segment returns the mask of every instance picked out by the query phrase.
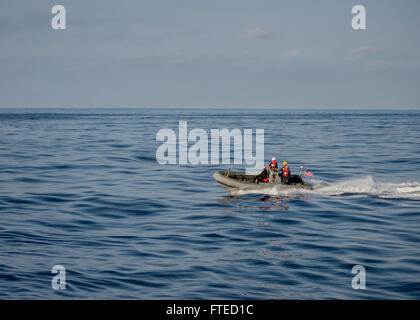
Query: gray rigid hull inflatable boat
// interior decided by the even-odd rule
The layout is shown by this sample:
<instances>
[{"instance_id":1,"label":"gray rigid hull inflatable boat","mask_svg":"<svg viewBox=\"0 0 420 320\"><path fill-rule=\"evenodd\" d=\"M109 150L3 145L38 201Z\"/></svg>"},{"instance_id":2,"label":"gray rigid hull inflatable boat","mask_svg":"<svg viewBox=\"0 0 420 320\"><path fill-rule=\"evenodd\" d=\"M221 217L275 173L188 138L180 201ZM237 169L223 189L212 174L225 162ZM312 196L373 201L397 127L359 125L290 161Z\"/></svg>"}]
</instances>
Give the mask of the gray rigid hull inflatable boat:
<instances>
[{"instance_id":1,"label":"gray rigid hull inflatable boat","mask_svg":"<svg viewBox=\"0 0 420 320\"><path fill-rule=\"evenodd\" d=\"M229 191L238 190L250 190L271 188L274 187L278 189L291 189L295 188L312 189L310 185L308 185L300 175L291 175L289 179L289 184L281 184L281 180L278 175L274 175L276 178L270 177L270 182L262 183L258 183L254 182L255 175L248 175L242 172L229 172L231 171L224 172L220 171L213 174L214 179L225 189Z\"/></svg>"}]
</instances>

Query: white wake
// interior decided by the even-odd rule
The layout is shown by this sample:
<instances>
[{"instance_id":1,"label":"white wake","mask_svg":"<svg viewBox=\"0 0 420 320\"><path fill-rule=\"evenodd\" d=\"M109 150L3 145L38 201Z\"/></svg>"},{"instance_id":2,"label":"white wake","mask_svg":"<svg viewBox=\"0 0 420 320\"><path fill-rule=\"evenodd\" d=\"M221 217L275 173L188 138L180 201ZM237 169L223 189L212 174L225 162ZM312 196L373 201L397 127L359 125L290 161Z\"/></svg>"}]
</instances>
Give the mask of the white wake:
<instances>
[{"instance_id":1,"label":"white wake","mask_svg":"<svg viewBox=\"0 0 420 320\"><path fill-rule=\"evenodd\" d=\"M346 180L338 182L330 183L321 180L313 179L310 182L314 189L310 190L292 187L287 189L277 186L268 187L264 189L246 190L240 190L234 191L231 193L235 195L256 194L266 194L274 196L310 195L337 196L368 195L383 198L399 198L420 200L420 182L408 182L398 183L375 181L371 175L364 178Z\"/></svg>"}]
</instances>

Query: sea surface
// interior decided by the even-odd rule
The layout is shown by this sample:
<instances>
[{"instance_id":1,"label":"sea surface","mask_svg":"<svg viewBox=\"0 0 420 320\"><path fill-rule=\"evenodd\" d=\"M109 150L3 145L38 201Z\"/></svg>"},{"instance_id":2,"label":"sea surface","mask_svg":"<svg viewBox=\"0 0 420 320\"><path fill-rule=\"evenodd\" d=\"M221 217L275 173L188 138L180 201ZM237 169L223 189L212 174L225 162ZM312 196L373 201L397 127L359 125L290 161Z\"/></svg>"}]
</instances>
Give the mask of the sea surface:
<instances>
[{"instance_id":1,"label":"sea surface","mask_svg":"<svg viewBox=\"0 0 420 320\"><path fill-rule=\"evenodd\" d=\"M30 108L26 109L0 109L0 299L420 299L420 111L336 110L187 109L75 109ZM220 170L245 170L245 165L160 165L156 159L156 150L163 142L156 141L156 133L166 127L177 133L180 119L188 122L188 131L198 127L209 133L211 129L264 129L266 163L274 156L280 161L287 160L293 173L302 165L315 174L309 181L315 189L282 191L272 188L263 191L228 193L211 178L214 172ZM52 267L61 264L66 270L65 290L52 289ZM366 272L366 289L354 289L352 267L362 265Z\"/></svg>"}]
</instances>

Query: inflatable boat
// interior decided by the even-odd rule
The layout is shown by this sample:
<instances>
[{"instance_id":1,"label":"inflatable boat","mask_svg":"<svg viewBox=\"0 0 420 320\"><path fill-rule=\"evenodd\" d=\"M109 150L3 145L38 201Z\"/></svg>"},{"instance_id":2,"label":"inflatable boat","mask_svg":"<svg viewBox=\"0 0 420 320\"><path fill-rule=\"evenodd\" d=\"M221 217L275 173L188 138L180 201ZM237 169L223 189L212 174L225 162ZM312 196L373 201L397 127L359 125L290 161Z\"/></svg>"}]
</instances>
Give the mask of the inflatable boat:
<instances>
[{"instance_id":1,"label":"inflatable boat","mask_svg":"<svg viewBox=\"0 0 420 320\"><path fill-rule=\"evenodd\" d=\"M238 190L254 190L270 188L274 187L278 189L286 189L297 188L312 189L310 185L308 185L301 175L292 175L290 176L288 184L283 184L280 179L278 175L271 178L269 182L260 183L254 182L256 175L248 175L242 172L232 172L228 171L224 172L220 171L213 174L214 179L225 189L229 191Z\"/></svg>"}]
</instances>

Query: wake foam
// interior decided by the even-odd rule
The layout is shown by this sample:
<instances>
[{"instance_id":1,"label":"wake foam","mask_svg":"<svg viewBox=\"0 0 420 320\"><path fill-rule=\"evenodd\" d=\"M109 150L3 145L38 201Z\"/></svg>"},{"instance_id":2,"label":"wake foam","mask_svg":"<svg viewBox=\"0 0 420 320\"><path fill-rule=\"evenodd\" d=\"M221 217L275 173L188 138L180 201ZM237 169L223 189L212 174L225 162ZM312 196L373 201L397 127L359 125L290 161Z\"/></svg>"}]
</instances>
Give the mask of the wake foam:
<instances>
[{"instance_id":1,"label":"wake foam","mask_svg":"<svg viewBox=\"0 0 420 320\"><path fill-rule=\"evenodd\" d=\"M234 195L259 194L265 194L275 196L309 195L336 196L368 195L381 198L396 198L420 200L420 182L412 182L396 183L375 181L371 175L364 178L347 180L333 183L329 183L321 180L311 179L311 183L314 189L310 190L292 187L285 190L275 186L264 189L246 190L238 190L231 193Z\"/></svg>"}]
</instances>

